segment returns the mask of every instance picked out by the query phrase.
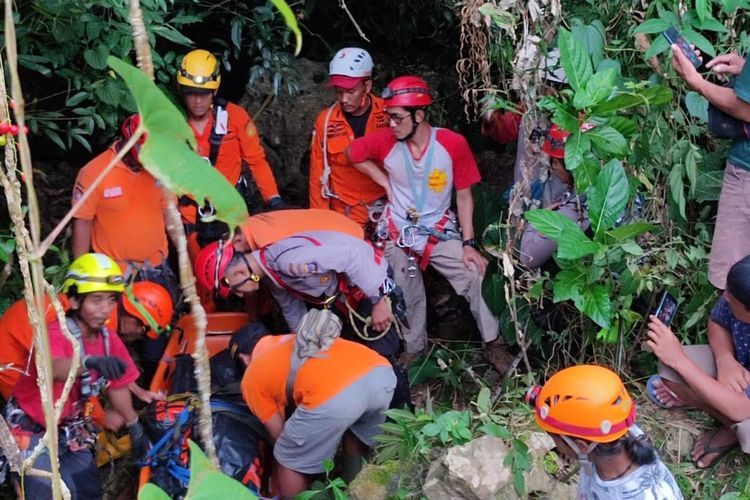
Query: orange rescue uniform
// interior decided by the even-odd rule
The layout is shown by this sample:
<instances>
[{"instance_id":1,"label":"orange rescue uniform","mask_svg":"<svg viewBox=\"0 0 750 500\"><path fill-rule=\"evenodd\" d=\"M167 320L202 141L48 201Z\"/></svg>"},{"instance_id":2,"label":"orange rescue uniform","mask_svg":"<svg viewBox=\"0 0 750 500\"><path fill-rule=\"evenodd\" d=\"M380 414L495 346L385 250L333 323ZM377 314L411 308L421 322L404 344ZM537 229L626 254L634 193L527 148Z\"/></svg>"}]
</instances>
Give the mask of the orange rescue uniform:
<instances>
[{"instance_id":1,"label":"orange rescue uniform","mask_svg":"<svg viewBox=\"0 0 750 500\"><path fill-rule=\"evenodd\" d=\"M227 131L222 140L214 167L220 171L232 186L236 186L240 178L243 160L247 163L264 200L267 201L271 198L279 195L275 179L264 152L256 126L248 113L241 107L232 103L226 103L225 109L228 114ZM210 154L210 136L215 124L215 112L212 112L201 134L189 121L197 142L197 153L208 161ZM192 209L192 218L187 222L195 222L195 207L188 207Z\"/></svg>"},{"instance_id":2,"label":"orange rescue uniform","mask_svg":"<svg viewBox=\"0 0 750 500\"><path fill-rule=\"evenodd\" d=\"M28 365L33 362L31 356L33 341L33 329L31 325L25 300L21 299L12 304L0 318L0 346L0 365L10 367L0 371L0 393L7 402L19 379L24 373L28 373ZM50 299L45 296L45 310L43 320L46 325L56 320L56 311L52 308ZM58 298L64 310L69 307L66 295L59 294Z\"/></svg>"},{"instance_id":3,"label":"orange rescue uniform","mask_svg":"<svg viewBox=\"0 0 750 500\"><path fill-rule=\"evenodd\" d=\"M337 338L328 349L318 357L307 358L297 372L293 391L295 405L310 409L316 408L332 398L351 384L367 374L373 369L380 366L391 367L388 361L374 351L360 344ZM294 345L294 334L280 337L268 336L260 340L254 349L251 361L242 379L241 386L243 397L252 412L264 423L276 414L284 417L286 404L286 385L291 366L291 356Z\"/></svg>"},{"instance_id":4,"label":"orange rescue uniform","mask_svg":"<svg viewBox=\"0 0 750 500\"><path fill-rule=\"evenodd\" d=\"M324 109L317 117L311 143L309 190L309 208L329 209L344 214L363 226L369 221L367 205L385 196L385 191L367 175L359 172L349 161L345 152L355 138L353 129L346 120L340 104L336 103L333 107ZM389 127L389 120L385 112L384 100L369 93L372 105L365 129L365 135ZM328 186L331 192L336 194L338 198L324 198L321 191L321 177L324 171L323 142L327 139L326 148L330 171ZM331 110L326 128L326 117Z\"/></svg>"},{"instance_id":5,"label":"orange rescue uniform","mask_svg":"<svg viewBox=\"0 0 750 500\"><path fill-rule=\"evenodd\" d=\"M238 227L251 249L256 250L298 233L310 231L336 231L347 234L359 239L364 239L363 229L357 224L348 218L330 210L314 209L288 209L264 213L248 217L246 222Z\"/></svg>"},{"instance_id":6,"label":"orange rescue uniform","mask_svg":"<svg viewBox=\"0 0 750 500\"><path fill-rule=\"evenodd\" d=\"M125 268L128 262L143 263L147 261L157 267L168 254L168 249L163 212L165 205L162 190L155 178L146 170L135 172L129 169L123 162L119 162L96 188L74 215L78 219L93 221L91 240L92 251L108 255ZM115 147L111 147L83 167L79 172L76 180L72 198L74 204L116 155Z\"/></svg>"}]
</instances>

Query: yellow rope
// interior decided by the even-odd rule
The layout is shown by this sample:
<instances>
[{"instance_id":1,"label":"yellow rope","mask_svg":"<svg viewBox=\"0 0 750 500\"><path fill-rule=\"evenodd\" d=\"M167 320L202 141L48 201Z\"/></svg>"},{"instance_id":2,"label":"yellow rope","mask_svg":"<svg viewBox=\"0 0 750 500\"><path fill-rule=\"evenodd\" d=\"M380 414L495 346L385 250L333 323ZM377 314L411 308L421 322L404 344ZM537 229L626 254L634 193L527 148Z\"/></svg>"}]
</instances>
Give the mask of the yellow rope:
<instances>
[{"instance_id":1,"label":"yellow rope","mask_svg":"<svg viewBox=\"0 0 750 500\"><path fill-rule=\"evenodd\" d=\"M372 336L369 333L370 325L372 324L372 320L371 316L366 318L362 316L350 305L344 296L343 301L347 308L349 315L349 320L353 330L360 338L366 341L371 342L381 339L387 334L390 329L391 325L384 329L382 333ZM400 322L395 316L392 325L395 325L396 331L399 338L403 339ZM392 303L390 297L386 296L382 300L386 301L389 309L392 313ZM364 328L360 331L357 327L356 319L364 323Z\"/></svg>"}]
</instances>

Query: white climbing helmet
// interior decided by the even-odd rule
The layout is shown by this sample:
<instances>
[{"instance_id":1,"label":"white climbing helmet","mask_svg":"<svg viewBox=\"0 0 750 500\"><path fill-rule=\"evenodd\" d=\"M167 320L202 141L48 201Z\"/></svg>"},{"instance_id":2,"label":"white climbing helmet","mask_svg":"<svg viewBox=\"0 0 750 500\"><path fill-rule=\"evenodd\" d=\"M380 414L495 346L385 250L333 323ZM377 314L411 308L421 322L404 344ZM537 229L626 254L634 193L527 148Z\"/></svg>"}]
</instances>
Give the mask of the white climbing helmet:
<instances>
[{"instance_id":1,"label":"white climbing helmet","mask_svg":"<svg viewBox=\"0 0 750 500\"><path fill-rule=\"evenodd\" d=\"M334 56L330 63L329 70L329 86L339 86L347 88L351 88L362 79L368 78L372 75L373 65L373 61L369 53L365 49L354 47L348 47L339 50Z\"/></svg>"}]
</instances>

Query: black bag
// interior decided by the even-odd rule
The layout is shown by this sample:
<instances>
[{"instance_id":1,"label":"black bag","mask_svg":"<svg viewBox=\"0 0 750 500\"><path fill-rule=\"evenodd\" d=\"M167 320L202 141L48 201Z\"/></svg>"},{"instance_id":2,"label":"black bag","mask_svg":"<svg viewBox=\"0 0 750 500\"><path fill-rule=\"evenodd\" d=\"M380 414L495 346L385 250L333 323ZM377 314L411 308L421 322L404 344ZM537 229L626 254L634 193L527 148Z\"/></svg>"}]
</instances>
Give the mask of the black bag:
<instances>
[{"instance_id":1,"label":"black bag","mask_svg":"<svg viewBox=\"0 0 750 500\"><path fill-rule=\"evenodd\" d=\"M750 138L750 123L737 119L715 107L709 102L708 111L708 127L711 134L718 138L736 140ZM723 87L734 88L736 79L724 84Z\"/></svg>"}]
</instances>

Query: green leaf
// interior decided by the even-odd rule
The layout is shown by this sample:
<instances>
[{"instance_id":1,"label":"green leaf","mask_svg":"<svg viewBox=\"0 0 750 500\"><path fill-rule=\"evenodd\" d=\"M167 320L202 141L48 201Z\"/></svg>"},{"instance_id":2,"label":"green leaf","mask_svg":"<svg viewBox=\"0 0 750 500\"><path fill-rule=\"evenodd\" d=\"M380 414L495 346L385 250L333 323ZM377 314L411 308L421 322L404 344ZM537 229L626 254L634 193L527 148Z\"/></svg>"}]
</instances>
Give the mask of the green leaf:
<instances>
[{"instance_id":1,"label":"green leaf","mask_svg":"<svg viewBox=\"0 0 750 500\"><path fill-rule=\"evenodd\" d=\"M507 307L505 296L505 279L500 272L494 272L492 273L486 273L482 282L482 294L486 304L495 316L499 316Z\"/></svg>"},{"instance_id":2,"label":"green leaf","mask_svg":"<svg viewBox=\"0 0 750 500\"><path fill-rule=\"evenodd\" d=\"M700 21L704 21L706 19L711 17L711 0L695 0L695 9L698 17Z\"/></svg>"},{"instance_id":3,"label":"green leaf","mask_svg":"<svg viewBox=\"0 0 750 500\"><path fill-rule=\"evenodd\" d=\"M617 160L611 160L600 172L595 183L590 189L588 195L589 216L591 223L591 227L594 232L595 240L599 240L603 232L611 228L623 212L627 204L629 193L629 187L627 175L621 163Z\"/></svg>"},{"instance_id":4,"label":"green leaf","mask_svg":"<svg viewBox=\"0 0 750 500\"><path fill-rule=\"evenodd\" d=\"M603 328L610 328L612 317L612 305L610 299L610 286L596 284L587 286L583 291L583 307L582 312L594 321L598 325Z\"/></svg>"},{"instance_id":5,"label":"green leaf","mask_svg":"<svg viewBox=\"0 0 750 500\"><path fill-rule=\"evenodd\" d=\"M147 139L141 148L139 156L145 168L170 190L178 196L188 194L201 203L205 200L209 200L216 210L216 217L233 228L246 221L248 215L245 203L238 191L230 184L223 175L195 153L195 138L192 130L186 122L182 114L145 74L132 66L111 56L108 60L111 67L124 79L134 96L142 119L142 124L147 132Z\"/></svg>"},{"instance_id":6,"label":"green leaf","mask_svg":"<svg viewBox=\"0 0 750 500\"><path fill-rule=\"evenodd\" d=\"M688 112L702 123L707 123L708 119L708 101L700 94L694 91L688 91L685 96L685 102Z\"/></svg>"},{"instance_id":7,"label":"green leaf","mask_svg":"<svg viewBox=\"0 0 750 500\"><path fill-rule=\"evenodd\" d=\"M571 260L595 253L600 249L600 245L587 237L577 224L560 213L546 209L538 209L526 212L524 216L540 233L556 241L558 245L557 256L562 259Z\"/></svg>"},{"instance_id":8,"label":"green leaf","mask_svg":"<svg viewBox=\"0 0 750 500\"><path fill-rule=\"evenodd\" d=\"M560 28L559 33L558 45L560 50L560 57L562 65L568 80L569 85L577 92L584 88L586 84L593 74L593 70L591 60L583 45L564 28Z\"/></svg>"},{"instance_id":9,"label":"green leaf","mask_svg":"<svg viewBox=\"0 0 750 500\"><path fill-rule=\"evenodd\" d=\"M626 138L630 138L634 135L639 131L639 126L636 121L626 117L622 116L614 116L607 119L606 125L610 126L616 130Z\"/></svg>"},{"instance_id":10,"label":"green leaf","mask_svg":"<svg viewBox=\"0 0 750 500\"><path fill-rule=\"evenodd\" d=\"M489 388L483 385L478 395L476 405L478 409L486 413L489 413L491 409L490 405L491 403L491 392Z\"/></svg>"},{"instance_id":11,"label":"green leaf","mask_svg":"<svg viewBox=\"0 0 750 500\"><path fill-rule=\"evenodd\" d=\"M595 156L592 152L588 152L583 156L583 160L573 172L576 191L580 193L586 192L592 184L593 185L601 169L601 160Z\"/></svg>"},{"instance_id":12,"label":"green leaf","mask_svg":"<svg viewBox=\"0 0 750 500\"><path fill-rule=\"evenodd\" d=\"M15 239L11 238L4 241L0 241L0 262L7 263L9 259L11 254L14 250L16 245Z\"/></svg>"},{"instance_id":13,"label":"green leaf","mask_svg":"<svg viewBox=\"0 0 750 500\"><path fill-rule=\"evenodd\" d=\"M171 26L164 24L162 25L154 25L150 26L150 30L156 35L170 41L182 46L189 47L193 45L193 41Z\"/></svg>"},{"instance_id":14,"label":"green leaf","mask_svg":"<svg viewBox=\"0 0 750 500\"><path fill-rule=\"evenodd\" d=\"M618 76L615 69L611 68L595 73L587 83L584 91L576 92L573 102L575 107L579 109L587 108L599 104L611 95L615 89Z\"/></svg>"},{"instance_id":15,"label":"green leaf","mask_svg":"<svg viewBox=\"0 0 750 500\"><path fill-rule=\"evenodd\" d=\"M598 126L582 134L590 138L592 144L597 152L602 152L606 155L615 155L621 157L626 155L628 151L628 143L621 133L609 126Z\"/></svg>"},{"instance_id":16,"label":"green leaf","mask_svg":"<svg viewBox=\"0 0 750 500\"><path fill-rule=\"evenodd\" d=\"M291 9L284 0L270 0L282 16L287 26L295 35L296 45L294 54L296 57L300 53L302 45L302 36L296 17Z\"/></svg>"},{"instance_id":17,"label":"green leaf","mask_svg":"<svg viewBox=\"0 0 750 500\"><path fill-rule=\"evenodd\" d=\"M166 492L156 485L152 483L146 483L140 489L138 493L138 500L169 500L170 496Z\"/></svg>"},{"instance_id":18,"label":"green leaf","mask_svg":"<svg viewBox=\"0 0 750 500\"><path fill-rule=\"evenodd\" d=\"M642 89L620 93L596 107L593 111L594 114L605 114L614 111L622 111L640 106L653 106L668 103L672 101L673 95L672 90L661 85L655 85Z\"/></svg>"},{"instance_id":19,"label":"green leaf","mask_svg":"<svg viewBox=\"0 0 750 500\"><path fill-rule=\"evenodd\" d=\"M591 24L580 24L574 20L571 33L583 46L591 58L594 66L597 66L603 58L605 39L605 28L599 20L592 21Z\"/></svg>"},{"instance_id":20,"label":"green leaf","mask_svg":"<svg viewBox=\"0 0 750 500\"><path fill-rule=\"evenodd\" d=\"M607 232L607 235L613 238L617 242L619 242L634 238L646 232L653 230L656 227L652 224L644 221L638 221L615 228Z\"/></svg>"},{"instance_id":21,"label":"green leaf","mask_svg":"<svg viewBox=\"0 0 750 500\"><path fill-rule=\"evenodd\" d=\"M434 437L441 433L442 428L435 423L428 423L422 428L421 432L425 435L429 437Z\"/></svg>"},{"instance_id":22,"label":"green leaf","mask_svg":"<svg viewBox=\"0 0 750 500\"><path fill-rule=\"evenodd\" d=\"M235 500L248 500L257 498L243 484L215 469L197 444L190 439L190 468L191 476L186 498L194 500L207 500L217 498L231 498Z\"/></svg>"},{"instance_id":23,"label":"green leaf","mask_svg":"<svg viewBox=\"0 0 750 500\"><path fill-rule=\"evenodd\" d=\"M698 32L694 31L690 28L684 27L682 33L682 34L686 40L694 45L702 52L711 56L712 57L716 57L716 51L711 42Z\"/></svg>"},{"instance_id":24,"label":"green leaf","mask_svg":"<svg viewBox=\"0 0 750 500\"><path fill-rule=\"evenodd\" d=\"M623 251L631 255L640 256L644 254L644 252L640 245L639 245L634 241L630 240L622 243L620 247Z\"/></svg>"},{"instance_id":25,"label":"green leaf","mask_svg":"<svg viewBox=\"0 0 750 500\"><path fill-rule=\"evenodd\" d=\"M104 70L107 66L107 59L109 55L109 50L106 45L99 45L95 50L89 49L85 50L83 54L85 62L94 69L99 70Z\"/></svg>"},{"instance_id":26,"label":"green leaf","mask_svg":"<svg viewBox=\"0 0 750 500\"><path fill-rule=\"evenodd\" d=\"M582 291L586 284L586 272L582 269L576 267L569 269L565 269L559 272L555 278L553 285L553 302L558 303L568 300L572 300L580 310L583 306L583 296Z\"/></svg>"},{"instance_id":27,"label":"green leaf","mask_svg":"<svg viewBox=\"0 0 750 500\"><path fill-rule=\"evenodd\" d=\"M489 435L505 440L510 439L511 435L510 431L504 426L493 422L489 422L481 426L478 430L483 433Z\"/></svg>"},{"instance_id":28,"label":"green leaf","mask_svg":"<svg viewBox=\"0 0 750 500\"><path fill-rule=\"evenodd\" d=\"M568 138L565 143L565 165L567 169L575 173L575 171L585 160L585 155L591 150L591 140L589 135L583 133L579 130L575 130Z\"/></svg>"},{"instance_id":29,"label":"green leaf","mask_svg":"<svg viewBox=\"0 0 750 500\"><path fill-rule=\"evenodd\" d=\"M648 49L643 56L643 60L647 60L655 56L663 53L669 50L670 46L667 40L663 36L659 36L653 40L651 45Z\"/></svg>"},{"instance_id":30,"label":"green leaf","mask_svg":"<svg viewBox=\"0 0 750 500\"><path fill-rule=\"evenodd\" d=\"M686 201L684 192L683 171L683 167L679 164L673 166L669 173L668 179L669 183L670 191L673 200L677 205L679 213L683 220L686 220L686 211L685 213Z\"/></svg>"},{"instance_id":31,"label":"green leaf","mask_svg":"<svg viewBox=\"0 0 750 500\"><path fill-rule=\"evenodd\" d=\"M641 33L652 34L661 33L665 31L671 27L671 24L667 22L657 18L658 19L649 19L640 24L634 31L634 33Z\"/></svg>"}]
</instances>

